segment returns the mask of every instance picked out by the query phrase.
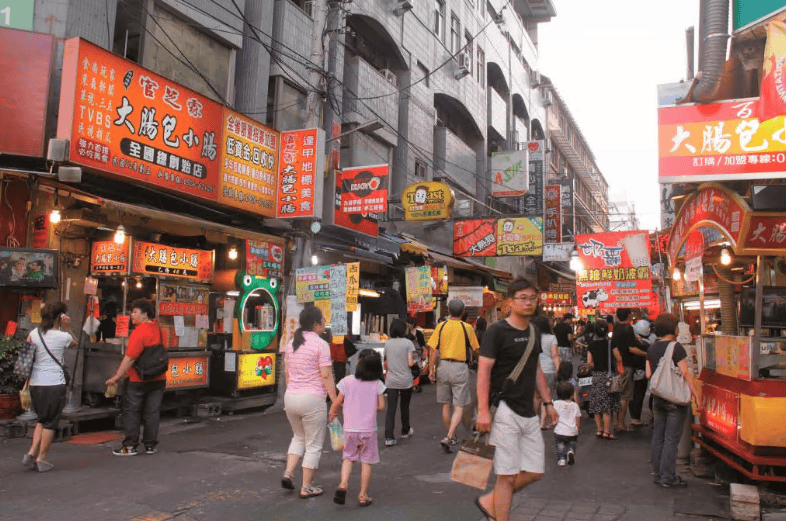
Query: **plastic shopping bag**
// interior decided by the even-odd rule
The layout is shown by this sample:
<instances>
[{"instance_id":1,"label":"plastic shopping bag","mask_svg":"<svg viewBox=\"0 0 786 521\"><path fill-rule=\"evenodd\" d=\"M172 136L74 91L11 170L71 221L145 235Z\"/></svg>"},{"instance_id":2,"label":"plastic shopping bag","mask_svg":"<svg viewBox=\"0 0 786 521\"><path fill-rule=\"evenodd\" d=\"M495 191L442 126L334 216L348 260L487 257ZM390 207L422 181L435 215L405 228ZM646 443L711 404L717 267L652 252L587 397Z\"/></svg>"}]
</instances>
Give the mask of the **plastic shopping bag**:
<instances>
[{"instance_id":1,"label":"plastic shopping bag","mask_svg":"<svg viewBox=\"0 0 786 521\"><path fill-rule=\"evenodd\" d=\"M332 449L336 451L341 451L344 447L344 434L342 426L337 417L333 421L328 424Z\"/></svg>"}]
</instances>

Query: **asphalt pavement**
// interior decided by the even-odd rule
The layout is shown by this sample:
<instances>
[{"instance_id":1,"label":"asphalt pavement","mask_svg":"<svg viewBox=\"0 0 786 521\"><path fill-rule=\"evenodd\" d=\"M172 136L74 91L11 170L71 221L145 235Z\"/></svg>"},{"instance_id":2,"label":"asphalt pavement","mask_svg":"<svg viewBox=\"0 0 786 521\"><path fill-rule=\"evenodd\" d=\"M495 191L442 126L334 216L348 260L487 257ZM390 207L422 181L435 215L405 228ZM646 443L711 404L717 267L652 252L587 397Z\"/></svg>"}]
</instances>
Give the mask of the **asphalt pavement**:
<instances>
[{"instance_id":1,"label":"asphalt pavement","mask_svg":"<svg viewBox=\"0 0 786 521\"><path fill-rule=\"evenodd\" d=\"M453 456L442 452L438 442L444 435L433 386L427 385L422 393L413 395L411 413L415 436L392 447L383 447L384 412L378 416L381 464L375 466L370 491L375 503L366 509L356 506L359 471L356 467L344 507L332 503L333 490L339 481L341 453L331 451L327 440L315 483L324 486L324 496L305 500L279 486L291 432L284 412L256 412L206 419L198 423L186 423L181 419L163 418L158 454L116 458L110 452L119 442L88 446L58 443L49 452L55 469L43 475L23 468L20 461L30 442L25 439L0 439L0 520L176 520L181 521L286 520L426 520L477 521L482 518L472 501L481 492L449 481ZM650 427L620 434L617 441L596 440L594 424L585 414L574 466L557 467L553 451L553 432L544 431L547 450L546 476L514 497L514 521L654 521L723 515L729 497L708 481L683 474L690 486L685 489L663 489L653 484L648 466ZM460 428L460 438L470 434Z\"/></svg>"}]
</instances>

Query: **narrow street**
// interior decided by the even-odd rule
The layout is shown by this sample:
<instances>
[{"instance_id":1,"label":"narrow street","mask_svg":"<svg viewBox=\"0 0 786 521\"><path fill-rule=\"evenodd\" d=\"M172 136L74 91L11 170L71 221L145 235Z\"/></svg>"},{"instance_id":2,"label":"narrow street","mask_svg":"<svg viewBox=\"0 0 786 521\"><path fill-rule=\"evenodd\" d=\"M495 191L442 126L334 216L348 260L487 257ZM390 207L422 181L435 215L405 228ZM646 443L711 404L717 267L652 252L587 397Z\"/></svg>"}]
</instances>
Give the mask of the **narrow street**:
<instances>
[{"instance_id":1,"label":"narrow street","mask_svg":"<svg viewBox=\"0 0 786 521\"><path fill-rule=\"evenodd\" d=\"M52 472L40 474L23 469L19 461L27 448L27 439L0 440L0 519L115 520L299 520L427 520L476 521L481 518L472 501L479 491L450 482L449 473L454 456L444 454L437 443L442 434L433 386L424 386L424 392L413 396L412 413L415 436L391 448L380 447L381 464L375 467L370 491L375 503L369 508L358 508L354 500L358 485L358 468L353 476L346 506L334 505L331 495L339 480L340 454L330 450L328 441L315 482L326 489L323 497L305 500L279 487L290 431L284 412L238 414L186 425L182 419L164 418L159 453L153 456L113 457L109 451L119 442L90 446L56 443L50 455L56 466ZM584 416L575 466L559 468L552 456L553 434L546 431L547 467L545 478L515 497L514 521L648 521L690 518L684 515L722 516L729 497L720 496L721 489L687 474L683 476L691 483L686 490L663 489L652 484L648 468L650 427L622 434L617 442L596 439L594 425ZM385 422L380 414L378 426Z\"/></svg>"}]
</instances>

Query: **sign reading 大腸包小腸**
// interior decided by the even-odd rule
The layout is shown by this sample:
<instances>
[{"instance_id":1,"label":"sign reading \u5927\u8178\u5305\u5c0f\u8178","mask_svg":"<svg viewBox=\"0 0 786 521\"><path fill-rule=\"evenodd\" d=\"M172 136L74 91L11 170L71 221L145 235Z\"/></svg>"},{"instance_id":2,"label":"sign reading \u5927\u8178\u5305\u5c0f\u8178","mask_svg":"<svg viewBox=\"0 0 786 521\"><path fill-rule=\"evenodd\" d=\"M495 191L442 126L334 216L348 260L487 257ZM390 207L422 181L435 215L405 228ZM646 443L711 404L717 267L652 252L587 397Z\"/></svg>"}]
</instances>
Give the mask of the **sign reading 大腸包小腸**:
<instances>
[{"instance_id":1,"label":"sign reading \u5927\u8178\u5305\u5c0f\u8178","mask_svg":"<svg viewBox=\"0 0 786 521\"><path fill-rule=\"evenodd\" d=\"M276 218L307 218L322 217L322 192L324 184L324 172L325 160L323 151L324 143L324 131L320 129L304 129L281 133L279 163L279 172L276 211Z\"/></svg>"},{"instance_id":2,"label":"sign reading \u5927\u8178\u5305\u5c0f\u8178","mask_svg":"<svg viewBox=\"0 0 786 521\"><path fill-rule=\"evenodd\" d=\"M0 0L0 28L5 27L27 30L33 30L34 8L35 0Z\"/></svg>"},{"instance_id":3,"label":"sign reading \u5927\u8178\u5305\u5c0f\u8178","mask_svg":"<svg viewBox=\"0 0 786 521\"><path fill-rule=\"evenodd\" d=\"M159 275L189 279L201 282L212 282L213 274L213 251L181 248L140 241L134 241L132 251L132 272L144 275Z\"/></svg>"}]
</instances>

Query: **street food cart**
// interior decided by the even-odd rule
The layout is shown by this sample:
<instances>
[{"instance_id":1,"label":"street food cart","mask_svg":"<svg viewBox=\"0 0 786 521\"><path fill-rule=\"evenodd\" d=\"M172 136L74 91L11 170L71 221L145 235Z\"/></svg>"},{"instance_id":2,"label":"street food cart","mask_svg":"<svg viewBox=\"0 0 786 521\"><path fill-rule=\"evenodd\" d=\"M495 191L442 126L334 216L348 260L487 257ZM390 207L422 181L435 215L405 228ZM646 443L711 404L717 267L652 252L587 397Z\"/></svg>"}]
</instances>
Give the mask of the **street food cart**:
<instances>
[{"instance_id":1,"label":"street food cart","mask_svg":"<svg viewBox=\"0 0 786 521\"><path fill-rule=\"evenodd\" d=\"M751 480L786 482L786 432L782 419L786 411L786 271L783 257L786 225L786 214L769 214L752 211L743 199L723 186L707 183L686 200L676 218L669 245L669 259L673 270L698 273L700 288L698 294L699 326L698 358L702 408L698 423L693 426L693 441ZM707 328L705 309L705 268L718 279L718 297L721 322L716 328ZM694 232L700 232L706 242L700 256L691 255L686 245Z\"/></svg>"}]
</instances>

